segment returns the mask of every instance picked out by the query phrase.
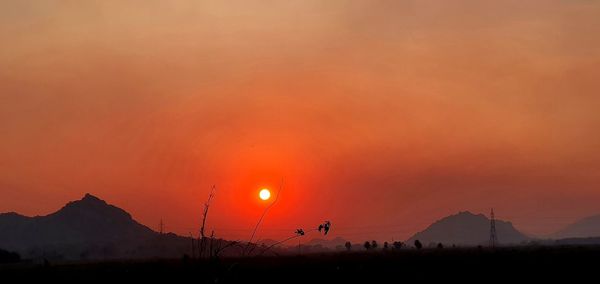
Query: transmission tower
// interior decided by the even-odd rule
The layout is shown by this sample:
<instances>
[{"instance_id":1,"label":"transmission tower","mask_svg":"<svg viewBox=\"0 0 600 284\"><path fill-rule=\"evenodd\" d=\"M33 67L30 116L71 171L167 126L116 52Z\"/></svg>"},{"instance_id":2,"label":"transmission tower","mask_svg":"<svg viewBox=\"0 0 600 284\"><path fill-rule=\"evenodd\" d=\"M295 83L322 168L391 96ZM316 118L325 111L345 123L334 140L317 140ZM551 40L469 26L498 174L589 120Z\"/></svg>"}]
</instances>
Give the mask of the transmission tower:
<instances>
[{"instance_id":1,"label":"transmission tower","mask_svg":"<svg viewBox=\"0 0 600 284\"><path fill-rule=\"evenodd\" d=\"M162 219L160 220L159 231L160 235L163 235L164 233L164 224Z\"/></svg>"},{"instance_id":2,"label":"transmission tower","mask_svg":"<svg viewBox=\"0 0 600 284\"><path fill-rule=\"evenodd\" d=\"M493 208L491 209L490 220L490 234L489 245L491 248L495 248L498 244L498 240L495 223L495 217Z\"/></svg>"}]
</instances>

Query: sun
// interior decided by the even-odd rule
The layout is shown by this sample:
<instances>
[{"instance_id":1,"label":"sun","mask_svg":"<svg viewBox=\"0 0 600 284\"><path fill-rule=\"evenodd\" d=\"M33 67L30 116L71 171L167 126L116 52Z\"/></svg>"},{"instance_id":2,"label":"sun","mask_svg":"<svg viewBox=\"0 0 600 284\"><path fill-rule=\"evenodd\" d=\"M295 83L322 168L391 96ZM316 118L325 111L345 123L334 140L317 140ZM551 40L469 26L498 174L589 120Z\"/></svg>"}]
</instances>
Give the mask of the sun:
<instances>
[{"instance_id":1,"label":"sun","mask_svg":"<svg viewBox=\"0 0 600 284\"><path fill-rule=\"evenodd\" d=\"M265 200L265 201L269 199L271 195L270 191L268 189L264 188L265 189L260 190L259 195L260 199Z\"/></svg>"}]
</instances>

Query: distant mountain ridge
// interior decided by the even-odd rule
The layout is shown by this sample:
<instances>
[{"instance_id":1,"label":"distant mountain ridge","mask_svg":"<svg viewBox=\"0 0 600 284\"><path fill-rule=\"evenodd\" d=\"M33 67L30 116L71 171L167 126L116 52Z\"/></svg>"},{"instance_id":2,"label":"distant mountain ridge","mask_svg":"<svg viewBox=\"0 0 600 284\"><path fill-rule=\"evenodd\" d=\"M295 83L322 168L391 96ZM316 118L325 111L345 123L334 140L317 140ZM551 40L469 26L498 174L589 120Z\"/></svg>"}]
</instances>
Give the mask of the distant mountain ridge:
<instances>
[{"instance_id":1,"label":"distant mountain ridge","mask_svg":"<svg viewBox=\"0 0 600 284\"><path fill-rule=\"evenodd\" d=\"M577 221L552 235L551 237L555 239L574 238L587 238L600 237L600 215L593 215L595 216L590 216Z\"/></svg>"},{"instance_id":2,"label":"distant mountain ridge","mask_svg":"<svg viewBox=\"0 0 600 284\"><path fill-rule=\"evenodd\" d=\"M132 216L124 210L108 203L90 194L87 194L80 200L70 202L54 213L44 216L27 217L13 212L0 214L0 249L15 251L25 258L72 259L139 258L158 257L180 257L191 252L193 246L190 238L178 236L172 233L160 234L134 220ZM475 246L488 244L490 231L490 220L483 214L476 214L466 211L442 218L406 240L410 247L417 238L426 246L440 242L446 246ZM544 244L556 245L600 244L600 215L585 218L556 233L557 240L534 240ZM337 250L345 250L345 239L337 237L332 239L301 239L300 245L283 243L272 250L279 249L278 253L295 253L299 251L303 253ZM496 229L500 245L511 245L522 244L532 239L519 231L509 222L496 219ZM267 239L257 243L268 245L278 242ZM234 248L227 253L231 256L241 253ZM356 248L362 247L360 242L352 246ZM225 240L215 240L221 243L230 243Z\"/></svg>"},{"instance_id":3,"label":"distant mountain ridge","mask_svg":"<svg viewBox=\"0 0 600 284\"><path fill-rule=\"evenodd\" d=\"M435 222L423 231L417 233L407 240L408 245L412 245L415 240L419 240L422 244L426 246L431 243L441 243L447 245L467 246L488 245L490 236L490 220L485 215L481 214L477 215L467 211L445 217ZM496 220L496 228L498 239L500 244L519 244L530 239L529 237L515 229L511 222Z\"/></svg>"},{"instance_id":4,"label":"distant mountain ridge","mask_svg":"<svg viewBox=\"0 0 600 284\"><path fill-rule=\"evenodd\" d=\"M326 239L316 238L309 241L304 244L304 245L313 246L320 246L324 248L335 249L341 246L344 246L347 241L347 240L341 237L336 237L332 239Z\"/></svg>"}]
</instances>

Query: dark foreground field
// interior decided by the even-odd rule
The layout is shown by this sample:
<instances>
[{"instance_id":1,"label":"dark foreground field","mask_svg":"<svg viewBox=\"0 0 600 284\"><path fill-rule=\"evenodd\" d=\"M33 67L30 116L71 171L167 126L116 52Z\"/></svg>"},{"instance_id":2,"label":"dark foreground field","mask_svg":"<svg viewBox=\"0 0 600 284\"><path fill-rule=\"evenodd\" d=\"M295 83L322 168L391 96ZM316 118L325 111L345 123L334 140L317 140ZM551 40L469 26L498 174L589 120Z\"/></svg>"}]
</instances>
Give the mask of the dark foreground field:
<instances>
[{"instance_id":1,"label":"dark foreground field","mask_svg":"<svg viewBox=\"0 0 600 284\"><path fill-rule=\"evenodd\" d=\"M152 281L202 283L235 283L239 282L254 283L300 283L327 282L331 283L348 282L371 282L398 283L413 280L426 280L484 282L534 280L537 284L541 280L561 280L571 282L584 282L597 283L600 278L600 247L571 247L567 248L547 247L548 248L505 248L493 250L485 249L433 249L420 251L407 249L398 252L384 251L361 253L336 253L316 255L255 258L234 258L206 261L174 260L130 261L87 263L57 263L48 265L27 263L6 265L0 265L0 283L18 283L14 281L37 280L45 282L59 280L63 282L102 282L128 280L137 281Z\"/></svg>"}]
</instances>

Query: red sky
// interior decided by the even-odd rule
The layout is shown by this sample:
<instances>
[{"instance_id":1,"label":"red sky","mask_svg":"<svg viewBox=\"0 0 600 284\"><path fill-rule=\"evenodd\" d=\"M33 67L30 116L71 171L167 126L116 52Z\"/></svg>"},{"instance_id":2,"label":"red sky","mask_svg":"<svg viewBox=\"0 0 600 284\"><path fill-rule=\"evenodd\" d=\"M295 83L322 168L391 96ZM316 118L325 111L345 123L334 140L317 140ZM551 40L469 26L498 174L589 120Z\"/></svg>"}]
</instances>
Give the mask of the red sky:
<instances>
[{"instance_id":1,"label":"red sky","mask_svg":"<svg viewBox=\"0 0 600 284\"><path fill-rule=\"evenodd\" d=\"M326 220L333 221L333 235L355 240L405 238L441 217L465 210L486 214L492 206L499 218L512 220L519 229L532 234L548 234L581 217L600 213L600 2L594 1L239 1L208 3L201 1L18 1L0 1L0 212L15 211L28 215L47 214L89 192L129 211L139 221L156 229L162 217L168 230L187 235L190 230L197 231L202 205L213 183L218 189L208 223L219 237L246 239L265 206L257 197L261 187L276 188L283 177L285 184L280 200L267 217L259 238L289 236L297 226L307 228Z\"/></svg>"}]
</instances>

